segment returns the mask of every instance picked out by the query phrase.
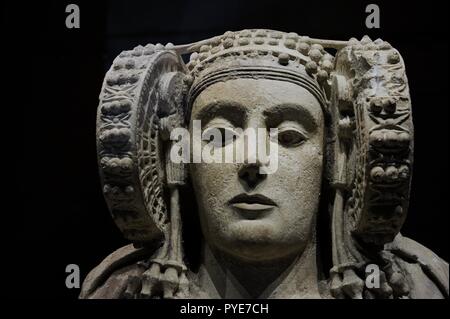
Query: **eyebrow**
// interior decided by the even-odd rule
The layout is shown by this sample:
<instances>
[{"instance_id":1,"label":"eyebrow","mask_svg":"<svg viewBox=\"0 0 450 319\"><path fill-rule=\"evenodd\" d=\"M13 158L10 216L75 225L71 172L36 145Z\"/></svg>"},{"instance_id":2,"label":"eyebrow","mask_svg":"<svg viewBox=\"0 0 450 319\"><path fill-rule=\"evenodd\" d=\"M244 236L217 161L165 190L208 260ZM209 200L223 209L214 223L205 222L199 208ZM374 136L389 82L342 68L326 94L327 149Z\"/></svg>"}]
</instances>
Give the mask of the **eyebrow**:
<instances>
[{"instance_id":1,"label":"eyebrow","mask_svg":"<svg viewBox=\"0 0 450 319\"><path fill-rule=\"evenodd\" d=\"M296 121L302 125L306 130L310 131L314 131L318 125L317 121L309 109L304 106L300 104L292 103L282 103L284 104L275 105L271 107L263 112L266 118L266 125L269 127L276 127L284 121Z\"/></svg>"},{"instance_id":2,"label":"eyebrow","mask_svg":"<svg viewBox=\"0 0 450 319\"><path fill-rule=\"evenodd\" d=\"M241 127L245 122L247 118L247 114L245 106L235 101L229 100L217 100L209 103L205 106L201 108L195 118L202 121L202 126L205 125L214 118L219 117L223 118L231 122L234 126Z\"/></svg>"}]
</instances>

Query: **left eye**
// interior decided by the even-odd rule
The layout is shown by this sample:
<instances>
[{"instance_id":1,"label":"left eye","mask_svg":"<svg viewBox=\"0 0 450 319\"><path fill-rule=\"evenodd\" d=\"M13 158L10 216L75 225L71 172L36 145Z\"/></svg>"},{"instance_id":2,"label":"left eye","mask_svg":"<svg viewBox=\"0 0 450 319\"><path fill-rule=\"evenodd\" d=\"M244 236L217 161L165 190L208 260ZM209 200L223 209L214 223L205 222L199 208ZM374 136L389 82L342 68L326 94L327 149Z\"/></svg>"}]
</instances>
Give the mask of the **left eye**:
<instances>
[{"instance_id":1,"label":"left eye","mask_svg":"<svg viewBox=\"0 0 450 319\"><path fill-rule=\"evenodd\" d=\"M304 142L306 139L305 135L300 132L296 130L291 129L287 129L285 130L280 130L278 133L278 141L281 145L289 147L297 146Z\"/></svg>"},{"instance_id":2,"label":"left eye","mask_svg":"<svg viewBox=\"0 0 450 319\"><path fill-rule=\"evenodd\" d=\"M233 129L225 127L211 127L213 128L206 129L203 134L204 140L210 141L214 147L223 147L232 142L237 138L237 134L235 133ZM217 139L214 137L218 136L222 137Z\"/></svg>"}]
</instances>

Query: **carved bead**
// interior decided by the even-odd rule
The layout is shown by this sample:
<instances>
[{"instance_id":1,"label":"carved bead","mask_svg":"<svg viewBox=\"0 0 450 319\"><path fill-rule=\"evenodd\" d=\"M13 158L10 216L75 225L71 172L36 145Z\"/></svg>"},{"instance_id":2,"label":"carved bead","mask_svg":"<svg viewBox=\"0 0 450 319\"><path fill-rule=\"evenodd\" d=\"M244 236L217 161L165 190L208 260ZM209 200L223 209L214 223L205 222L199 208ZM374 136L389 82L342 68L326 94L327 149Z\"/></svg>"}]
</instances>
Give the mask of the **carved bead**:
<instances>
[{"instance_id":1,"label":"carved bead","mask_svg":"<svg viewBox=\"0 0 450 319\"><path fill-rule=\"evenodd\" d=\"M107 84L113 86L111 85L115 85L117 81L117 75L115 74L109 74L106 80Z\"/></svg>"},{"instance_id":2,"label":"carved bead","mask_svg":"<svg viewBox=\"0 0 450 319\"><path fill-rule=\"evenodd\" d=\"M209 51L211 47L208 45L203 45L201 46L199 51L202 52L207 52Z\"/></svg>"},{"instance_id":3,"label":"carved bead","mask_svg":"<svg viewBox=\"0 0 450 319\"><path fill-rule=\"evenodd\" d=\"M372 41L369 36L365 35L364 35L360 42L361 44L365 45L371 43Z\"/></svg>"},{"instance_id":4,"label":"carved bead","mask_svg":"<svg viewBox=\"0 0 450 319\"><path fill-rule=\"evenodd\" d=\"M359 44L359 42L356 38L352 37L349 41L349 45L354 45Z\"/></svg>"},{"instance_id":5,"label":"carved bead","mask_svg":"<svg viewBox=\"0 0 450 319\"><path fill-rule=\"evenodd\" d=\"M193 76L189 75L185 75L187 76L184 76L183 81L187 86L191 86L194 80Z\"/></svg>"},{"instance_id":6,"label":"carved bead","mask_svg":"<svg viewBox=\"0 0 450 319\"><path fill-rule=\"evenodd\" d=\"M273 39L270 39L268 42L269 45L273 45L274 46L278 45L278 41Z\"/></svg>"},{"instance_id":7,"label":"carved bead","mask_svg":"<svg viewBox=\"0 0 450 319\"><path fill-rule=\"evenodd\" d=\"M280 32L272 32L270 35L271 38L277 39L281 39L282 37L282 33Z\"/></svg>"},{"instance_id":8,"label":"carved bead","mask_svg":"<svg viewBox=\"0 0 450 319\"><path fill-rule=\"evenodd\" d=\"M190 56L190 61L193 61L197 59L198 57L198 53L197 52L193 52Z\"/></svg>"},{"instance_id":9,"label":"carved bead","mask_svg":"<svg viewBox=\"0 0 450 319\"><path fill-rule=\"evenodd\" d=\"M254 43L259 45L264 44L265 41L264 38L255 38L254 41Z\"/></svg>"},{"instance_id":10,"label":"carved bead","mask_svg":"<svg viewBox=\"0 0 450 319\"><path fill-rule=\"evenodd\" d=\"M228 38L224 40L223 45L225 49L232 47L233 47L234 43L233 39Z\"/></svg>"},{"instance_id":11,"label":"carved bead","mask_svg":"<svg viewBox=\"0 0 450 319\"><path fill-rule=\"evenodd\" d=\"M379 45L379 48L382 50L387 50L392 49L392 47L390 43L386 41L383 42L383 43Z\"/></svg>"},{"instance_id":12,"label":"carved bead","mask_svg":"<svg viewBox=\"0 0 450 319\"><path fill-rule=\"evenodd\" d=\"M296 42L292 39L287 39L284 44L287 48L291 49L295 49L296 45Z\"/></svg>"},{"instance_id":13,"label":"carved bead","mask_svg":"<svg viewBox=\"0 0 450 319\"><path fill-rule=\"evenodd\" d=\"M174 48L174 44L169 42L169 44L168 42L165 46L165 50L166 49L170 50Z\"/></svg>"},{"instance_id":14,"label":"carved bead","mask_svg":"<svg viewBox=\"0 0 450 319\"><path fill-rule=\"evenodd\" d=\"M198 62L194 60L194 61L189 62L187 66L189 70L190 70L192 71L196 65L197 63Z\"/></svg>"},{"instance_id":15,"label":"carved bead","mask_svg":"<svg viewBox=\"0 0 450 319\"><path fill-rule=\"evenodd\" d=\"M328 72L322 69L318 71L317 75L317 79L319 82L323 82L327 80L328 78Z\"/></svg>"},{"instance_id":16,"label":"carved bead","mask_svg":"<svg viewBox=\"0 0 450 319\"><path fill-rule=\"evenodd\" d=\"M370 176L373 181L378 182L382 181L384 178L385 173L383 168L379 166L376 166L371 169Z\"/></svg>"},{"instance_id":17,"label":"carved bead","mask_svg":"<svg viewBox=\"0 0 450 319\"><path fill-rule=\"evenodd\" d=\"M131 158L126 157L121 159L120 158L118 165L124 170L131 170L132 168L133 162Z\"/></svg>"},{"instance_id":18,"label":"carved bead","mask_svg":"<svg viewBox=\"0 0 450 319\"><path fill-rule=\"evenodd\" d=\"M308 43L304 42L300 42L297 49L299 52L305 55L307 55L310 49L310 47Z\"/></svg>"},{"instance_id":19,"label":"carved bead","mask_svg":"<svg viewBox=\"0 0 450 319\"><path fill-rule=\"evenodd\" d=\"M265 37L267 34L268 33L264 30L258 30L255 35L257 37Z\"/></svg>"},{"instance_id":20,"label":"carved bead","mask_svg":"<svg viewBox=\"0 0 450 319\"><path fill-rule=\"evenodd\" d=\"M387 178L394 181L398 179L398 175L399 173L396 167L394 166L389 166L388 168L387 166L385 173Z\"/></svg>"},{"instance_id":21,"label":"carved bead","mask_svg":"<svg viewBox=\"0 0 450 319\"><path fill-rule=\"evenodd\" d=\"M311 50L319 50L321 53L323 50L323 46L319 44L316 43L311 45Z\"/></svg>"},{"instance_id":22,"label":"carved bead","mask_svg":"<svg viewBox=\"0 0 450 319\"><path fill-rule=\"evenodd\" d=\"M132 53L133 56L141 56L143 53L143 48L137 48L133 50Z\"/></svg>"},{"instance_id":23,"label":"carved bead","mask_svg":"<svg viewBox=\"0 0 450 319\"><path fill-rule=\"evenodd\" d=\"M135 67L135 61L132 59L130 59L126 61L125 66L127 69L131 69Z\"/></svg>"},{"instance_id":24,"label":"carved bead","mask_svg":"<svg viewBox=\"0 0 450 319\"><path fill-rule=\"evenodd\" d=\"M291 32L287 34L286 39L291 39L295 41L296 40L300 37L299 36L298 34L294 32Z\"/></svg>"},{"instance_id":25,"label":"carved bead","mask_svg":"<svg viewBox=\"0 0 450 319\"><path fill-rule=\"evenodd\" d=\"M400 58L399 54L395 51L393 51L389 54L388 58L388 62L391 64L395 64L399 62L400 62Z\"/></svg>"},{"instance_id":26,"label":"carved bead","mask_svg":"<svg viewBox=\"0 0 450 319\"><path fill-rule=\"evenodd\" d=\"M248 38L239 38L238 43L240 45L248 45L250 42Z\"/></svg>"},{"instance_id":27,"label":"carved bead","mask_svg":"<svg viewBox=\"0 0 450 319\"><path fill-rule=\"evenodd\" d=\"M286 53L280 53L278 57L278 62L282 65L288 65L289 61L289 55Z\"/></svg>"},{"instance_id":28,"label":"carved bead","mask_svg":"<svg viewBox=\"0 0 450 319\"><path fill-rule=\"evenodd\" d=\"M374 41L374 45L375 44L379 45L383 43L383 40L379 38L378 38Z\"/></svg>"},{"instance_id":29,"label":"carved bead","mask_svg":"<svg viewBox=\"0 0 450 319\"><path fill-rule=\"evenodd\" d=\"M324 60L322 63L321 68L327 72L329 73L333 70L334 66L332 62L328 60Z\"/></svg>"},{"instance_id":30,"label":"carved bead","mask_svg":"<svg viewBox=\"0 0 450 319\"><path fill-rule=\"evenodd\" d=\"M329 62L333 63L334 58L331 54L327 53L326 52L322 58L323 61L331 61Z\"/></svg>"},{"instance_id":31,"label":"carved bead","mask_svg":"<svg viewBox=\"0 0 450 319\"><path fill-rule=\"evenodd\" d=\"M241 37L251 37L251 32L248 30L244 30L240 32L239 35Z\"/></svg>"},{"instance_id":32,"label":"carved bead","mask_svg":"<svg viewBox=\"0 0 450 319\"><path fill-rule=\"evenodd\" d=\"M320 50L316 49L311 49L308 54L311 59L312 60L316 62L318 62L320 61L322 57L322 52L321 54Z\"/></svg>"},{"instance_id":33,"label":"carved bead","mask_svg":"<svg viewBox=\"0 0 450 319\"><path fill-rule=\"evenodd\" d=\"M221 37L219 36L215 36L217 37L212 38L210 42L211 45L214 46L219 46L217 45L221 44Z\"/></svg>"},{"instance_id":34,"label":"carved bead","mask_svg":"<svg viewBox=\"0 0 450 319\"><path fill-rule=\"evenodd\" d=\"M305 69L307 73L311 75L316 73L317 71L317 67L318 69L316 62L312 61L308 61L305 66Z\"/></svg>"},{"instance_id":35,"label":"carved bead","mask_svg":"<svg viewBox=\"0 0 450 319\"><path fill-rule=\"evenodd\" d=\"M123 66L123 61L119 60L117 61L113 64L113 69L118 70L122 68L123 68L124 64Z\"/></svg>"},{"instance_id":36,"label":"carved bead","mask_svg":"<svg viewBox=\"0 0 450 319\"><path fill-rule=\"evenodd\" d=\"M208 56L208 53L204 52L203 52L199 54L199 60L201 61L205 60Z\"/></svg>"},{"instance_id":37,"label":"carved bead","mask_svg":"<svg viewBox=\"0 0 450 319\"><path fill-rule=\"evenodd\" d=\"M399 178L405 180L409 178L409 173L410 175L409 168L407 165L401 165L398 170L399 176Z\"/></svg>"},{"instance_id":38,"label":"carved bead","mask_svg":"<svg viewBox=\"0 0 450 319\"><path fill-rule=\"evenodd\" d=\"M160 44L162 43L157 43L155 46L155 50L158 51L163 50L164 49L164 45Z\"/></svg>"}]
</instances>

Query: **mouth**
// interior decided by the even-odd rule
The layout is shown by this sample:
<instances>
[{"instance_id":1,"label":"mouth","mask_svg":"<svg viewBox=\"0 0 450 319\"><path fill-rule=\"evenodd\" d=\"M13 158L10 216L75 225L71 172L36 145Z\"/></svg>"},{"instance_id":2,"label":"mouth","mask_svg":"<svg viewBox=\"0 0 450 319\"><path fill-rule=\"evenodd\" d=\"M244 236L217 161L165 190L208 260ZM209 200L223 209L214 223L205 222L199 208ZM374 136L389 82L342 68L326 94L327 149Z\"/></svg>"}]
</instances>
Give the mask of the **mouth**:
<instances>
[{"instance_id":1,"label":"mouth","mask_svg":"<svg viewBox=\"0 0 450 319\"><path fill-rule=\"evenodd\" d=\"M263 195L259 194L251 195L243 193L238 195L234 197L229 201L229 205L233 207L241 210L252 211L259 211L271 209L277 206L274 201L267 197Z\"/></svg>"}]
</instances>

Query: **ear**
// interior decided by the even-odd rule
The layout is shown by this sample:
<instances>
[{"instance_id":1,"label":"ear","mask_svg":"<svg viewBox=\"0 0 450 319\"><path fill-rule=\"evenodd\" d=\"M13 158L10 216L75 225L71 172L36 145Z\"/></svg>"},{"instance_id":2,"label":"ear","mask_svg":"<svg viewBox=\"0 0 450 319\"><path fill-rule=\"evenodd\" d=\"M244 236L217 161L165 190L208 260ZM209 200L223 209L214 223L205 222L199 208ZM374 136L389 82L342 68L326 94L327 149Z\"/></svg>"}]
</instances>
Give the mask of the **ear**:
<instances>
[{"instance_id":1,"label":"ear","mask_svg":"<svg viewBox=\"0 0 450 319\"><path fill-rule=\"evenodd\" d=\"M98 157L102 187L108 206L116 224L128 240L139 244L165 240L168 224L168 207L164 194L167 184L166 164L165 155L167 147L162 138L163 134L161 124L167 118L180 120L180 126L183 121L187 71L181 58L176 52L157 46L149 45L145 47L139 46L132 50L121 52L106 75L100 95L97 120L97 141Z\"/></svg>"}]
</instances>

